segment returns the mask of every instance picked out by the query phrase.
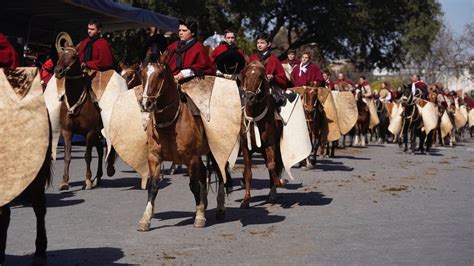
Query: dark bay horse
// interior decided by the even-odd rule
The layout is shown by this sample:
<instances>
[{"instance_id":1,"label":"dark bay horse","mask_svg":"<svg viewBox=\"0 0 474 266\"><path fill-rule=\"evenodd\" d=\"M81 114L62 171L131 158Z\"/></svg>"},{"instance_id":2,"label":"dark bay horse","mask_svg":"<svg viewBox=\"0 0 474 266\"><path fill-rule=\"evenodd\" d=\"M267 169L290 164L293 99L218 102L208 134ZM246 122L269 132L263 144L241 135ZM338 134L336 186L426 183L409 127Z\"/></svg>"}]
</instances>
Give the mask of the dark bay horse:
<instances>
[{"instance_id":1,"label":"dark bay horse","mask_svg":"<svg viewBox=\"0 0 474 266\"><path fill-rule=\"evenodd\" d=\"M377 113L380 123L375 127L375 131L377 135L378 139L378 143L383 144L387 142L388 135L391 133L388 131L388 127L390 122L389 117L389 113L386 107L385 108L385 103L380 100L381 99L376 99L375 101L375 105Z\"/></svg>"},{"instance_id":2,"label":"dark bay horse","mask_svg":"<svg viewBox=\"0 0 474 266\"><path fill-rule=\"evenodd\" d=\"M34 255L32 265L46 265L46 259L47 239L45 223L46 207L45 187L50 184L51 176L51 136L50 138L50 144L45 156L45 159L41 168L34 180L26 189L23 193L28 195L35 213L36 219L36 228L37 228L35 245L36 249ZM0 207L0 265L3 265L5 258L5 253L7 237L7 232L10 221L10 208L8 204Z\"/></svg>"},{"instance_id":3,"label":"dark bay horse","mask_svg":"<svg viewBox=\"0 0 474 266\"><path fill-rule=\"evenodd\" d=\"M416 137L420 138L419 139L419 148L422 154L424 154L424 145L426 134L422 130L423 125L423 121L420 113L416 105L416 99L411 91L411 87L404 85L403 93L401 99L401 104L404 108L404 111L402 115L402 134L404 147L403 151L406 152L408 151L408 138L410 139L410 143L411 153L414 154L416 149Z\"/></svg>"},{"instance_id":4,"label":"dark bay horse","mask_svg":"<svg viewBox=\"0 0 474 266\"><path fill-rule=\"evenodd\" d=\"M98 186L103 175L102 168L104 149L103 144L100 138L100 131L103 127L99 109L93 101L90 83L90 78L83 75L80 65L78 54L76 49L72 47L65 47L63 51L59 53L59 58L55 70L55 77L58 79L65 78L65 94L63 98L60 113L61 134L64 140L64 173L62 182L60 186L60 190L69 190L69 168L71 160L72 138L73 134L79 134L85 136L86 140L86 146L85 159L87 167L84 188L91 189L93 184L91 169L92 151L92 147L95 146L98 154L98 167L96 177ZM114 166L115 156L115 151L112 149L107 160L107 174L111 177L115 172Z\"/></svg>"},{"instance_id":5,"label":"dark bay horse","mask_svg":"<svg viewBox=\"0 0 474 266\"><path fill-rule=\"evenodd\" d=\"M121 76L125 79L128 89L131 89L142 84L140 69L139 65L137 63L133 64L127 64L121 63L120 66L122 70L121 71Z\"/></svg>"},{"instance_id":6,"label":"dark bay horse","mask_svg":"<svg viewBox=\"0 0 474 266\"><path fill-rule=\"evenodd\" d=\"M276 188L284 186L284 182L280 179L283 166L280 149L280 140L282 135L283 125L281 121L275 118L276 107L273 99L270 93L270 84L266 77L265 68L259 61L253 61L244 68L241 82L244 94L244 105L241 132L241 148L243 155L244 163L245 193L244 198L241 204L241 208L248 208L251 197L250 193L252 173L251 169L252 163L252 154L255 152L260 152L265 160L266 166L268 170L270 178L270 188L269 201L272 202L276 200Z\"/></svg>"},{"instance_id":7,"label":"dark bay horse","mask_svg":"<svg viewBox=\"0 0 474 266\"><path fill-rule=\"evenodd\" d=\"M155 199L157 195L161 171L160 166L163 161L170 161L187 166L190 179L189 187L195 198L196 208L194 227L204 227L206 223L205 213L207 206L207 195L206 168L202 160L202 155L207 155L210 151L206 138L203 123L199 115L195 116L188 106L187 99L179 89L169 67L161 59L159 63L150 63L142 68L142 77L144 89L142 104L143 109L151 113L147 127L148 145L148 161L150 177L148 183L148 199L146 208L138 227L138 231L149 231L152 217L154 213ZM220 177L217 199L217 207L216 218L222 220L225 216L225 194L223 181Z\"/></svg>"}]
</instances>

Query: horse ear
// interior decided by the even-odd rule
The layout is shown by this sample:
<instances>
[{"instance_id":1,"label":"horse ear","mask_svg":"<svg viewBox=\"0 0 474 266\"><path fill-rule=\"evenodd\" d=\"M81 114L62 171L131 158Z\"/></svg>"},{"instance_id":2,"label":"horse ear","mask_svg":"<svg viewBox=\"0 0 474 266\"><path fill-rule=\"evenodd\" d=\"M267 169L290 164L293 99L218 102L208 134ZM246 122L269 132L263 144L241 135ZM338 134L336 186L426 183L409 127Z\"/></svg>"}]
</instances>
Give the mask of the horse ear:
<instances>
[{"instance_id":1,"label":"horse ear","mask_svg":"<svg viewBox=\"0 0 474 266\"><path fill-rule=\"evenodd\" d=\"M166 63L168 56L168 52L169 54L168 50L164 50L166 51L162 53L159 60L159 63L162 64Z\"/></svg>"},{"instance_id":2,"label":"horse ear","mask_svg":"<svg viewBox=\"0 0 474 266\"><path fill-rule=\"evenodd\" d=\"M121 63L120 61L119 66L122 70L125 68L125 64L122 62Z\"/></svg>"}]
</instances>

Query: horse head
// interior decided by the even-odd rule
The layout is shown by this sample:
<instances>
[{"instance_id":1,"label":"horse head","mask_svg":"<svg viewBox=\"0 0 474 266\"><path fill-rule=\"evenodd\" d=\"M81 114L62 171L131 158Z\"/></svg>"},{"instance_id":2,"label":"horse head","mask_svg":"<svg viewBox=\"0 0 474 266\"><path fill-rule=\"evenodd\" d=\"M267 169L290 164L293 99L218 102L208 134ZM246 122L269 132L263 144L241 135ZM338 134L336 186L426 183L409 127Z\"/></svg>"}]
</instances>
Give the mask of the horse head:
<instances>
[{"instance_id":1,"label":"horse head","mask_svg":"<svg viewBox=\"0 0 474 266\"><path fill-rule=\"evenodd\" d=\"M316 87L308 87L305 89L302 99L303 97L303 105L305 113L313 113L316 109L318 106L318 88Z\"/></svg>"},{"instance_id":2,"label":"horse head","mask_svg":"<svg viewBox=\"0 0 474 266\"><path fill-rule=\"evenodd\" d=\"M131 64L129 64L121 63L120 66L122 70L121 75L125 80L129 89L130 89L141 84L141 78L139 65L137 63Z\"/></svg>"},{"instance_id":3,"label":"horse head","mask_svg":"<svg viewBox=\"0 0 474 266\"><path fill-rule=\"evenodd\" d=\"M244 93L245 104L252 105L256 103L261 101L269 92L269 83L266 74L264 65L258 61L252 61L243 69L242 74L242 82L241 82Z\"/></svg>"},{"instance_id":4,"label":"horse head","mask_svg":"<svg viewBox=\"0 0 474 266\"><path fill-rule=\"evenodd\" d=\"M150 112L154 111L157 105L159 99L163 97L169 86L174 86L176 89L176 83L170 70L168 65L160 62L154 62L156 63L149 62L147 65L143 66L141 71L142 85L144 89L143 93L143 97L141 103L143 110Z\"/></svg>"},{"instance_id":5,"label":"horse head","mask_svg":"<svg viewBox=\"0 0 474 266\"><path fill-rule=\"evenodd\" d=\"M414 100L410 85L404 84L402 90L401 104L404 107L409 106L407 105L412 105L414 101Z\"/></svg>"},{"instance_id":6,"label":"horse head","mask_svg":"<svg viewBox=\"0 0 474 266\"><path fill-rule=\"evenodd\" d=\"M54 70L55 76L58 80L64 77L81 77L82 75L79 60L79 56L76 48L72 47L67 44L58 55L58 60L56 66Z\"/></svg>"}]
</instances>

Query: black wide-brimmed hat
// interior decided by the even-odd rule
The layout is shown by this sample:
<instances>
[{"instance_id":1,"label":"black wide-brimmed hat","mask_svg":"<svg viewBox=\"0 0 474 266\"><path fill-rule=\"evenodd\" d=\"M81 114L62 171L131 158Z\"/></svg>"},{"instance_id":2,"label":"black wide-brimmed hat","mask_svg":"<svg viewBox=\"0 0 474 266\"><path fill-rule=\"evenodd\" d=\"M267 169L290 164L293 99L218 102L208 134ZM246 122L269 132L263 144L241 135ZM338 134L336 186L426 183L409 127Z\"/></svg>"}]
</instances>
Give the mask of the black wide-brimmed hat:
<instances>
[{"instance_id":1,"label":"black wide-brimmed hat","mask_svg":"<svg viewBox=\"0 0 474 266\"><path fill-rule=\"evenodd\" d=\"M236 50L234 49L229 49L217 57L216 56L215 62L217 69L221 72L225 74L239 74L245 66L245 59L243 55Z\"/></svg>"}]
</instances>

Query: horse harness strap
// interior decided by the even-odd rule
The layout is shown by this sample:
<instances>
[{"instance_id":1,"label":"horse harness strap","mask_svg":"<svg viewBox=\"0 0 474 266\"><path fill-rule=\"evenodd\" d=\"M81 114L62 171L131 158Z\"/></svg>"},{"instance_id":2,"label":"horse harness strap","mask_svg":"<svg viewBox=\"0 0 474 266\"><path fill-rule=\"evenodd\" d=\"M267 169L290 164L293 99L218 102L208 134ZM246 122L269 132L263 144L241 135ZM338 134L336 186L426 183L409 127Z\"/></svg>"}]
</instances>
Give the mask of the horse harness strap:
<instances>
[{"instance_id":1,"label":"horse harness strap","mask_svg":"<svg viewBox=\"0 0 474 266\"><path fill-rule=\"evenodd\" d=\"M65 98L65 103L68 110L68 114L69 116L73 116L77 114L78 107L80 107L85 101L87 97L87 91L88 90L84 89L79 98L77 102L71 107L69 104L66 93L64 96Z\"/></svg>"},{"instance_id":2,"label":"horse harness strap","mask_svg":"<svg viewBox=\"0 0 474 266\"><path fill-rule=\"evenodd\" d=\"M174 116L173 119L167 122L161 123L156 123L155 118L154 114L153 116L153 120L155 129L160 129L168 127L172 125L177 119L179 115L181 107L181 105L178 101L178 107ZM163 110L164 109L160 110L163 111Z\"/></svg>"},{"instance_id":3,"label":"horse harness strap","mask_svg":"<svg viewBox=\"0 0 474 266\"><path fill-rule=\"evenodd\" d=\"M250 128L252 122L254 127L254 132L256 145L257 147L261 147L261 143L260 134L257 123L256 123L264 118L268 111L268 106L266 106L264 110L263 110L261 114L255 117L251 117L247 115L245 107L243 109L244 117L245 121L244 119L245 132L247 137L247 141L248 149L252 151Z\"/></svg>"}]
</instances>

